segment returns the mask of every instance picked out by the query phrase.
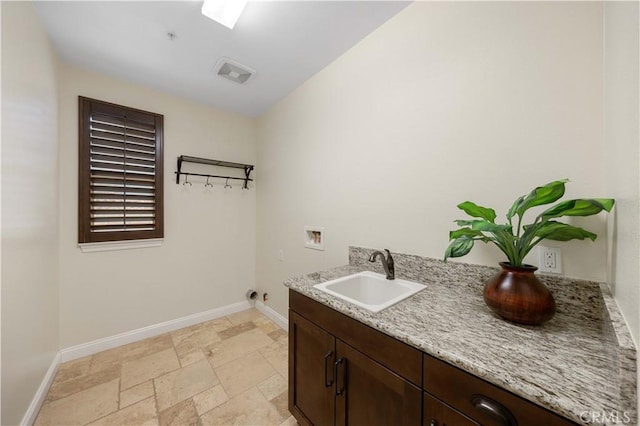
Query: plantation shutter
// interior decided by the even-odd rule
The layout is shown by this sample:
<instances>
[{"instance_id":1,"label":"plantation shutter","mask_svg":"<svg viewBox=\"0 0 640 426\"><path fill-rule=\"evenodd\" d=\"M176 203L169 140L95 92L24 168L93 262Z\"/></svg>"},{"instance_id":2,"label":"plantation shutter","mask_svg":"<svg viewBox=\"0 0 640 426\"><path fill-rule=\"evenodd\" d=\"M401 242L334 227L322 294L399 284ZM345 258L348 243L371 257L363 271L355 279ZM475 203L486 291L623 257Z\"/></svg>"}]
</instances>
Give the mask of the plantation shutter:
<instances>
[{"instance_id":1,"label":"plantation shutter","mask_svg":"<svg viewBox=\"0 0 640 426\"><path fill-rule=\"evenodd\" d=\"M163 116L91 99L80 97L80 140L79 243L157 238L163 237L163 160L162 150Z\"/></svg>"}]
</instances>

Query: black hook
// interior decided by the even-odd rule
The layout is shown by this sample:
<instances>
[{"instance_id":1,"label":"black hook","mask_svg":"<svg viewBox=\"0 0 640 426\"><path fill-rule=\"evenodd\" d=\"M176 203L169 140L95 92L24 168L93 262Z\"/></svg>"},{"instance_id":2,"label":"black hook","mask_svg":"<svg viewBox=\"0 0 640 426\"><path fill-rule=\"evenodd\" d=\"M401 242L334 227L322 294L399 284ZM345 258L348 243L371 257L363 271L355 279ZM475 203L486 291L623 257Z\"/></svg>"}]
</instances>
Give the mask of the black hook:
<instances>
[{"instance_id":1,"label":"black hook","mask_svg":"<svg viewBox=\"0 0 640 426\"><path fill-rule=\"evenodd\" d=\"M232 187L228 182L229 179L227 177L226 182L224 188L232 188Z\"/></svg>"},{"instance_id":2,"label":"black hook","mask_svg":"<svg viewBox=\"0 0 640 426\"><path fill-rule=\"evenodd\" d=\"M188 184L190 186L192 186L192 183L188 181L188 174L185 174L185 183L184 181L183 185L187 185Z\"/></svg>"},{"instance_id":3,"label":"black hook","mask_svg":"<svg viewBox=\"0 0 640 426\"><path fill-rule=\"evenodd\" d=\"M207 176L207 180L205 186L205 188L209 186L213 187L214 185L209 182L209 180L210 176Z\"/></svg>"}]
</instances>

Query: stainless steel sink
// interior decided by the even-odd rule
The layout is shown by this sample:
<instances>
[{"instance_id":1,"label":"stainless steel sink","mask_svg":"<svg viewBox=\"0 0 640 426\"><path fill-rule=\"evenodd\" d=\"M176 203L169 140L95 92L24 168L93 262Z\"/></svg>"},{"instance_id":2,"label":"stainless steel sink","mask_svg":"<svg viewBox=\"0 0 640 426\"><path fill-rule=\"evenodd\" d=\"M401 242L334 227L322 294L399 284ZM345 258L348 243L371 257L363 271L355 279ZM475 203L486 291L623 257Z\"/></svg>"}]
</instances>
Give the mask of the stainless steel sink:
<instances>
[{"instance_id":1,"label":"stainless steel sink","mask_svg":"<svg viewBox=\"0 0 640 426\"><path fill-rule=\"evenodd\" d=\"M401 301L415 294L426 287L424 285L414 282L400 279L388 280L384 275L372 272L366 271L318 284L313 287L318 289L341 299L354 304L370 311L376 313Z\"/></svg>"}]
</instances>

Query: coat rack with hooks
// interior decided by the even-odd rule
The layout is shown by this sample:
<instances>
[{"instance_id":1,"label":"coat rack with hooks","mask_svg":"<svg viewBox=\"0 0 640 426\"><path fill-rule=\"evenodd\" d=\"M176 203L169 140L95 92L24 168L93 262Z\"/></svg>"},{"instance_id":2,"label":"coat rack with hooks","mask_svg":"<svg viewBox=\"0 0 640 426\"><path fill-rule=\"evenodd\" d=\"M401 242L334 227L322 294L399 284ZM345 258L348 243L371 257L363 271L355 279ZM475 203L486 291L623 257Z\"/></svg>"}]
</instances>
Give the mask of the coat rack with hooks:
<instances>
[{"instance_id":1,"label":"coat rack with hooks","mask_svg":"<svg viewBox=\"0 0 640 426\"><path fill-rule=\"evenodd\" d=\"M198 176L207 177L207 182L210 186L209 178L217 178L226 179L225 187L227 187L229 180L239 180L243 181L243 189L248 189L248 182L253 181L250 177L250 173L254 169L253 165L244 164L196 157L182 155L177 157L176 185L180 183L180 176L185 174L185 179L188 179L188 176ZM244 170L245 177L241 177L207 174L181 171L183 162L196 163L222 167L235 168Z\"/></svg>"}]
</instances>

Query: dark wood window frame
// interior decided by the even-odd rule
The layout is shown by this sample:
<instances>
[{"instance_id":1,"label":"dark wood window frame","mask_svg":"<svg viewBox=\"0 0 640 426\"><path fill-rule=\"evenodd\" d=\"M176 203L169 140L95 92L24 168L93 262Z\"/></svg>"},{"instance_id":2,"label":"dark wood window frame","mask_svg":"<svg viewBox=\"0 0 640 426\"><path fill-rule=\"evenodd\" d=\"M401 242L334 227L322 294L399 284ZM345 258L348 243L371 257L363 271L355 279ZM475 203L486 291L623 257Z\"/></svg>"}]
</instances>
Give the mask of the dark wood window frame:
<instances>
[{"instance_id":1,"label":"dark wood window frame","mask_svg":"<svg viewBox=\"0 0 640 426\"><path fill-rule=\"evenodd\" d=\"M79 205L78 242L84 243L164 238L163 180L163 115L79 96Z\"/></svg>"}]
</instances>

